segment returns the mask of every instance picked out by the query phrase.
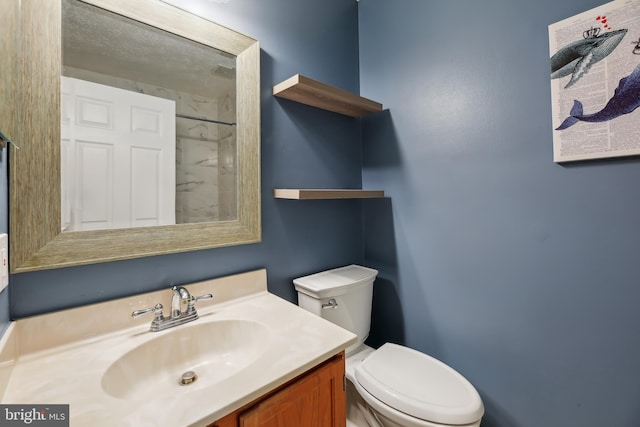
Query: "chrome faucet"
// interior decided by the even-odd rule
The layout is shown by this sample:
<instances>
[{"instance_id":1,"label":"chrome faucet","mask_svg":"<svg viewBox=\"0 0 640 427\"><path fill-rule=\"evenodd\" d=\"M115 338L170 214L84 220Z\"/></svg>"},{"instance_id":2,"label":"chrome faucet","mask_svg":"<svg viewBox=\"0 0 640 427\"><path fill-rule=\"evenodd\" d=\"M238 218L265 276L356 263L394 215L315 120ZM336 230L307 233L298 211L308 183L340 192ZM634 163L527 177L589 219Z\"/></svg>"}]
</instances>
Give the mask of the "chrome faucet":
<instances>
[{"instance_id":1,"label":"chrome faucet","mask_svg":"<svg viewBox=\"0 0 640 427\"><path fill-rule=\"evenodd\" d=\"M149 329L153 332L160 331L166 329L198 319L198 314L194 304L200 300L204 300L213 298L213 294L207 294L196 297L192 296L186 288L182 286L174 286L170 289L172 291L170 316L165 317L163 313L163 306L159 303L152 307L134 311L131 317L136 318L150 313L154 313L154 318ZM186 302L186 309L182 309Z\"/></svg>"},{"instance_id":2,"label":"chrome faucet","mask_svg":"<svg viewBox=\"0 0 640 427\"><path fill-rule=\"evenodd\" d=\"M174 319L180 318L182 315L182 306L183 302L187 303L191 300L191 296L187 289L181 286L174 286L170 289L172 290L171 307L171 318Z\"/></svg>"}]
</instances>

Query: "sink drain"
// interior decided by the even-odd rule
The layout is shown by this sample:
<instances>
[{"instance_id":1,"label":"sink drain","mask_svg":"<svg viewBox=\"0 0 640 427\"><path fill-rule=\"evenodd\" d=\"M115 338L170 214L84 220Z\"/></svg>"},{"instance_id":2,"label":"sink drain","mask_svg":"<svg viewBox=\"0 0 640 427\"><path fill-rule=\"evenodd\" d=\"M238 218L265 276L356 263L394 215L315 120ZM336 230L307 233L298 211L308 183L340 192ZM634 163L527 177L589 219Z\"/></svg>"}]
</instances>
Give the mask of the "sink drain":
<instances>
[{"instance_id":1,"label":"sink drain","mask_svg":"<svg viewBox=\"0 0 640 427\"><path fill-rule=\"evenodd\" d=\"M196 381L198 377L194 371L187 371L182 374L179 383L181 385L187 385L191 384Z\"/></svg>"}]
</instances>

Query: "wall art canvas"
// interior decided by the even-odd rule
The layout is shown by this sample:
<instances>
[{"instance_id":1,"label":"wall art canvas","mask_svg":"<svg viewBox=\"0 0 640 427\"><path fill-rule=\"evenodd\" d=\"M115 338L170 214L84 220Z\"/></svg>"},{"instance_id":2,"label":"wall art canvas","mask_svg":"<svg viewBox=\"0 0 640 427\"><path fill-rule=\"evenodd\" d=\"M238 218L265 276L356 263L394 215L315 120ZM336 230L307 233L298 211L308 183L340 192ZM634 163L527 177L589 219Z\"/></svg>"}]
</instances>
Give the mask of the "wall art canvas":
<instances>
[{"instance_id":1,"label":"wall art canvas","mask_svg":"<svg viewBox=\"0 0 640 427\"><path fill-rule=\"evenodd\" d=\"M616 0L549 26L554 163L613 157L640 155L640 62L640 0Z\"/></svg>"}]
</instances>

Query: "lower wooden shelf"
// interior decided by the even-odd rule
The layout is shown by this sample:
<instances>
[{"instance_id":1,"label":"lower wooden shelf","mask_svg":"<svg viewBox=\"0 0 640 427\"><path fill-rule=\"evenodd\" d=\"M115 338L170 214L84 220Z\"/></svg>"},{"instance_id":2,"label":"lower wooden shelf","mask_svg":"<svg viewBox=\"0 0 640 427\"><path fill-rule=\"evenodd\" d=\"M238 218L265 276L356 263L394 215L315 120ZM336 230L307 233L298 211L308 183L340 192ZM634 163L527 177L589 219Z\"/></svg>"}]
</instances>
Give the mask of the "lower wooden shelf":
<instances>
[{"instance_id":1,"label":"lower wooden shelf","mask_svg":"<svg viewBox=\"0 0 640 427\"><path fill-rule=\"evenodd\" d=\"M380 190L341 189L274 189L274 197L280 199L309 200L332 199L353 199L376 198L384 198L384 191Z\"/></svg>"}]
</instances>

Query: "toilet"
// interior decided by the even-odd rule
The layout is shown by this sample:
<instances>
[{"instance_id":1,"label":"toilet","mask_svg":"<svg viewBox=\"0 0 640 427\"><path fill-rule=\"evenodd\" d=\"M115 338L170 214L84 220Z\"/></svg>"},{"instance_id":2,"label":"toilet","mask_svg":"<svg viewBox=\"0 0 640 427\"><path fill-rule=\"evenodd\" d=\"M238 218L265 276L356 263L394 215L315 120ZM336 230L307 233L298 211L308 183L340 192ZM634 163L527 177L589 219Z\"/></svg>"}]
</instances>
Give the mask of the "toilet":
<instances>
[{"instance_id":1,"label":"toilet","mask_svg":"<svg viewBox=\"0 0 640 427\"><path fill-rule=\"evenodd\" d=\"M483 404L477 391L462 375L442 362L428 355L401 345L386 343L375 350L364 343L369 333L374 280L378 274L377 270L356 265L350 265L294 279L295 288L298 294L298 305L304 309L324 318L356 334L357 341L346 349L347 405L347 427L478 427L484 412Z\"/></svg>"}]
</instances>

